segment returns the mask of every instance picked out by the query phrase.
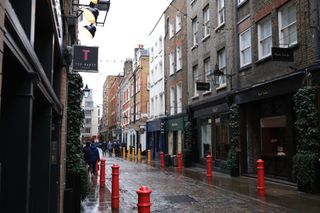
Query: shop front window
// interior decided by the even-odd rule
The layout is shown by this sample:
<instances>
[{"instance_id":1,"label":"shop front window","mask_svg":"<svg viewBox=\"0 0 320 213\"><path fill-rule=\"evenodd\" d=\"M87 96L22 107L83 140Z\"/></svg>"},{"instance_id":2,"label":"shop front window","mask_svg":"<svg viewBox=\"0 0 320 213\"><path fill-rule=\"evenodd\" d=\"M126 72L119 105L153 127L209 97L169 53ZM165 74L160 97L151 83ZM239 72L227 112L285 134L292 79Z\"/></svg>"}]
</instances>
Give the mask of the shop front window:
<instances>
[{"instance_id":1,"label":"shop front window","mask_svg":"<svg viewBox=\"0 0 320 213\"><path fill-rule=\"evenodd\" d=\"M228 158L228 154L230 149L229 136L229 122L228 120L229 114L221 114L219 118L218 116L215 120L215 127L216 133L215 138L216 136L215 145L216 149L215 150L215 158L221 160L227 160Z\"/></svg>"},{"instance_id":2,"label":"shop front window","mask_svg":"<svg viewBox=\"0 0 320 213\"><path fill-rule=\"evenodd\" d=\"M211 149L212 151L211 144L211 119L207 119L209 120L209 122L205 121L207 122L201 124L201 142L202 146L201 151L201 157L204 158L209 154L211 154Z\"/></svg>"},{"instance_id":3,"label":"shop front window","mask_svg":"<svg viewBox=\"0 0 320 213\"><path fill-rule=\"evenodd\" d=\"M272 117L260 118L261 132L261 153L264 154L276 155L281 156L285 156L287 152L286 133L286 117L284 116L276 116Z\"/></svg>"},{"instance_id":4,"label":"shop front window","mask_svg":"<svg viewBox=\"0 0 320 213\"><path fill-rule=\"evenodd\" d=\"M287 177L289 173L288 164L288 147L286 127L286 116L273 116L271 117L265 117L260 119L261 133L261 158L264 160L265 172L267 175L271 175Z\"/></svg>"}]
</instances>

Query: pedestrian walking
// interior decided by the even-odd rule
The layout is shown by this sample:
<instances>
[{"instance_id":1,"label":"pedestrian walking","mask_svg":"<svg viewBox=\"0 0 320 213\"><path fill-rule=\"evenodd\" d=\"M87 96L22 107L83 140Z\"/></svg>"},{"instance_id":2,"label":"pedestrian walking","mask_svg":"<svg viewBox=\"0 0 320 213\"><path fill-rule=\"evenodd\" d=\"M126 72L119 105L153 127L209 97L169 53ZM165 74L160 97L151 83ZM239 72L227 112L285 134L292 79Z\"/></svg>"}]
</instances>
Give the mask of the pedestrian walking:
<instances>
[{"instance_id":1,"label":"pedestrian walking","mask_svg":"<svg viewBox=\"0 0 320 213\"><path fill-rule=\"evenodd\" d=\"M90 163L89 165L90 153L91 153L90 150L90 142L86 142L85 147L84 146L82 150L84 154L84 159L86 163L88 166L88 170L89 172L89 167Z\"/></svg>"},{"instance_id":2,"label":"pedestrian walking","mask_svg":"<svg viewBox=\"0 0 320 213\"><path fill-rule=\"evenodd\" d=\"M113 156L112 155L112 147L113 149L112 143L113 142L109 141L107 146L109 154L109 157Z\"/></svg>"},{"instance_id":3,"label":"pedestrian walking","mask_svg":"<svg viewBox=\"0 0 320 213\"><path fill-rule=\"evenodd\" d=\"M108 145L106 141L103 141L102 145L101 146L103 156L106 156L106 153L108 149L107 146Z\"/></svg>"},{"instance_id":4,"label":"pedestrian walking","mask_svg":"<svg viewBox=\"0 0 320 213\"><path fill-rule=\"evenodd\" d=\"M95 166L96 162L100 162L100 158L98 149L94 142L95 141L93 141L90 146L90 150L89 163L90 171L92 175L95 175L96 173L95 168L96 168Z\"/></svg>"}]
</instances>

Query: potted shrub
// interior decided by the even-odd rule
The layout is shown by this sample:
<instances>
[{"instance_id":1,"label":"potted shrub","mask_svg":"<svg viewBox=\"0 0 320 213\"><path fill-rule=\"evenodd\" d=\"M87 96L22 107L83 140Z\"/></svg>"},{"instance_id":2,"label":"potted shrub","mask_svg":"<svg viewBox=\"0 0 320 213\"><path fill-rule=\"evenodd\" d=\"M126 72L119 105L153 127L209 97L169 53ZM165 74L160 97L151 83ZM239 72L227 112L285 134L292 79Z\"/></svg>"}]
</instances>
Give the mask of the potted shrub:
<instances>
[{"instance_id":1,"label":"potted shrub","mask_svg":"<svg viewBox=\"0 0 320 213\"><path fill-rule=\"evenodd\" d=\"M316 192L319 190L319 186L320 178L319 180L320 171L319 158L320 148L319 144L320 138L318 123L318 114L316 106L316 92L315 88L310 86L306 86L306 87L299 89L296 93L293 98L294 102L294 108L296 116L295 127L297 131L297 153L293 157L293 174L297 181L298 189L302 191L311 192Z\"/></svg>"}]
</instances>

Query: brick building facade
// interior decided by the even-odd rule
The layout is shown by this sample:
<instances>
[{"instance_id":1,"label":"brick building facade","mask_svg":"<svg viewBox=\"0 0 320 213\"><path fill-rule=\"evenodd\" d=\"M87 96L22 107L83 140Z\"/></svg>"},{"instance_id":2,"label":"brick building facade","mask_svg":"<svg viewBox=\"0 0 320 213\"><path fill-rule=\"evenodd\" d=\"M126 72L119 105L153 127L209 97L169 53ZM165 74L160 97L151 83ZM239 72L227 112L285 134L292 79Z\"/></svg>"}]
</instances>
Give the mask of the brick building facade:
<instances>
[{"instance_id":1,"label":"brick building facade","mask_svg":"<svg viewBox=\"0 0 320 213\"><path fill-rule=\"evenodd\" d=\"M293 107L293 94L300 88L304 86L303 81L306 72L311 73L313 85L317 86L319 82L319 48L319 35L314 34L312 23L319 19L319 8L313 11L312 6L315 1L285 0L267 0L259 2L251 1L243 1L237 7L237 33L236 38L238 50L238 59L235 67L238 72L238 83L234 101L240 106L241 114L241 128L240 161L242 173L247 174L254 174L256 170L256 160L261 157L265 162L265 172L267 176L273 177L290 181L294 181L292 173L292 157L296 152L297 138L294 124L295 120L295 115ZM293 60L275 60L271 48L282 48L293 52ZM250 48L251 58L243 62L246 48ZM246 40L246 47L241 44Z\"/></svg>"}]
</instances>

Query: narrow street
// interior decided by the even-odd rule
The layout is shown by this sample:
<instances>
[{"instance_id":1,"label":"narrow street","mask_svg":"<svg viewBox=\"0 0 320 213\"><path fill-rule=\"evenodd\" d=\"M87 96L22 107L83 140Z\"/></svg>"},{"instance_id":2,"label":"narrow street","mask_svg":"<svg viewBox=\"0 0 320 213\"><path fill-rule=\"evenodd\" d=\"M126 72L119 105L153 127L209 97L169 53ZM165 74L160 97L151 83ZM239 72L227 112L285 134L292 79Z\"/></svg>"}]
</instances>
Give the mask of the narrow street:
<instances>
[{"instance_id":1,"label":"narrow street","mask_svg":"<svg viewBox=\"0 0 320 213\"><path fill-rule=\"evenodd\" d=\"M226 174L218 173L213 171L213 176L212 180L207 180L205 169L197 167L184 168L180 174L175 167L166 168L162 170L156 164L148 165L144 162L140 163L121 159L123 158L106 157L106 186L101 188L99 184L99 177L91 179L92 190L89 196L82 203L82 212L86 213L97 212L137 212L137 204L138 196L136 192L143 184L152 190L151 197L151 212L217 212L221 213L244 212L320 212L320 196L307 194L297 191L295 187L266 182L266 196L260 198L257 194L255 179L246 177L231 177ZM111 166L117 163L120 167L120 209L116 211L111 209Z\"/></svg>"}]
</instances>

